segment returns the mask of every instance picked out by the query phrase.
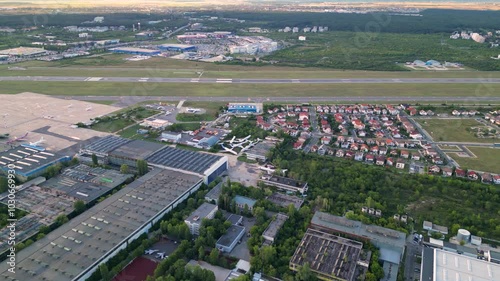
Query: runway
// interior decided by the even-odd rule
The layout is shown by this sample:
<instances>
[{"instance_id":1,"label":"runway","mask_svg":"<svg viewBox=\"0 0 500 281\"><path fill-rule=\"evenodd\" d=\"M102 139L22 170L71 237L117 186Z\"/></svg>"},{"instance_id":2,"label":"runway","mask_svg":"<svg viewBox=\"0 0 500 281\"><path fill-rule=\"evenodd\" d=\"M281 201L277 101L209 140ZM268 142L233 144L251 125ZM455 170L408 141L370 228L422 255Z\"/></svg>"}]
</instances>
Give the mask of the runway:
<instances>
[{"instance_id":1,"label":"runway","mask_svg":"<svg viewBox=\"0 0 500 281\"><path fill-rule=\"evenodd\" d=\"M85 77L63 76L2 76L0 81L28 81L51 82L121 82L154 83L191 83L236 84L328 84L406 84L496 84L500 83L500 78L398 78L362 78L340 79L335 78L323 79L265 79L261 78L257 79L241 79L219 78L171 78L149 77Z\"/></svg>"}]
</instances>

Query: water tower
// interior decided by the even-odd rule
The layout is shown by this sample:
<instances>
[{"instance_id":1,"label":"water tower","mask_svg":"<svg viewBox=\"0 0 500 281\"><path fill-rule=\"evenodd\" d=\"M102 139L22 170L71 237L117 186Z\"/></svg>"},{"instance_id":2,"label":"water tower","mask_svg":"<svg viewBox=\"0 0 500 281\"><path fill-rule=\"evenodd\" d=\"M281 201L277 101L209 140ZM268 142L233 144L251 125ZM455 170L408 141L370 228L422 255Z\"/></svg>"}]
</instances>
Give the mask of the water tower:
<instances>
[{"instance_id":1,"label":"water tower","mask_svg":"<svg viewBox=\"0 0 500 281\"><path fill-rule=\"evenodd\" d=\"M459 229L457 235L457 239L459 242L464 241L466 243L470 242L471 233L468 230L464 229Z\"/></svg>"}]
</instances>

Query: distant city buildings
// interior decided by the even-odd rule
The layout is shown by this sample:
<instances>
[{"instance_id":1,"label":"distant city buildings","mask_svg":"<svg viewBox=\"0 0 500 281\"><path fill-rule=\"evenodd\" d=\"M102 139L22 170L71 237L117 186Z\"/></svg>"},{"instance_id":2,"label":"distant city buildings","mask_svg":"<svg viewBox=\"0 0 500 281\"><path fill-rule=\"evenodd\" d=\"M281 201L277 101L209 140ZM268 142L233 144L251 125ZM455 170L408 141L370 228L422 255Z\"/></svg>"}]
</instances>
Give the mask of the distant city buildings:
<instances>
[{"instance_id":1,"label":"distant city buildings","mask_svg":"<svg viewBox=\"0 0 500 281\"><path fill-rule=\"evenodd\" d=\"M322 26L304 27L301 29L299 27L295 27L291 28L287 26L287 27L278 30L278 32L283 32L287 33L288 32L297 33L301 30L302 30L303 33L305 33L312 32L310 33L324 32L328 31L328 27L326 26Z\"/></svg>"}]
</instances>

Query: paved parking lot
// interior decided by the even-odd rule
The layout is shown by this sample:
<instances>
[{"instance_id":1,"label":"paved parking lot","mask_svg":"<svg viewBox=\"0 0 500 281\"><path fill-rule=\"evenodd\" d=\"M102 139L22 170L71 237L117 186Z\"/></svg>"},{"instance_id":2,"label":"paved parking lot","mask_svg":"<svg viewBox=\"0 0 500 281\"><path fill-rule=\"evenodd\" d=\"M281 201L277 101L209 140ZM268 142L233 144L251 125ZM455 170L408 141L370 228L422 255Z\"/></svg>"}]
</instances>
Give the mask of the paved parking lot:
<instances>
[{"instance_id":1,"label":"paved parking lot","mask_svg":"<svg viewBox=\"0 0 500 281\"><path fill-rule=\"evenodd\" d=\"M245 227L245 234L242 238L242 242L236 245L232 252L229 253L229 255L234 257L248 261L250 261L250 253L248 249L247 242L249 238L247 235L248 234L250 229L255 223L255 219L253 218L249 218L243 217L243 227Z\"/></svg>"},{"instance_id":2,"label":"paved parking lot","mask_svg":"<svg viewBox=\"0 0 500 281\"><path fill-rule=\"evenodd\" d=\"M166 239L162 239L149 248L150 249L154 249L159 251L149 255L142 255L145 257L152 260L156 261L160 261L160 259L156 257L157 253L159 253L163 252L167 256L171 254L176 250L179 245L179 242L174 242L176 241Z\"/></svg>"}]
</instances>

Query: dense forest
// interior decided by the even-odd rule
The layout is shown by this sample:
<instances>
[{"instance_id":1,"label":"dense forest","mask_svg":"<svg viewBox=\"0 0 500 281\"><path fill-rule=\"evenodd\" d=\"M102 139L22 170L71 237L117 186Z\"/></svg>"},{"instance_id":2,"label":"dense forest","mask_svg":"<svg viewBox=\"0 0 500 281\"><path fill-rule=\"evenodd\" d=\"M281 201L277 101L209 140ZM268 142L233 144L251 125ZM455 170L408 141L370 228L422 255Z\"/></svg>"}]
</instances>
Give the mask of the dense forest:
<instances>
[{"instance_id":1,"label":"dense forest","mask_svg":"<svg viewBox=\"0 0 500 281\"><path fill-rule=\"evenodd\" d=\"M429 9L421 12L421 16L413 16L391 15L384 13L358 14L337 13L275 12L258 12L222 11L197 13L197 16L207 15L220 17L241 19L247 21L242 25L250 26L255 25L265 28L274 29L297 26L303 27L308 26L328 26L330 31L359 31L357 30L375 32L379 31L374 29L374 23L378 23L381 28L380 32L399 33L418 33L422 34L433 33L451 32L457 29L498 29L500 25L500 11L480 11Z\"/></svg>"},{"instance_id":2,"label":"dense forest","mask_svg":"<svg viewBox=\"0 0 500 281\"><path fill-rule=\"evenodd\" d=\"M374 28L373 23L377 23L382 27L381 32L398 33L434 33L451 32L457 29L497 29L500 24L500 11L443 10L439 9L429 9L421 12L421 16L413 16L391 15L384 13L358 14L338 13L290 12L253 12L231 11L208 11L194 13L193 17L210 16L216 16L222 18L237 18L247 21L243 23L221 23L220 27L233 28L239 28L258 25L263 28L278 29L287 26L298 26L302 27L315 25L328 26L329 30L340 31L359 31L355 28L365 31L377 32L377 30L365 30L365 27ZM83 13L75 14L54 13L50 14L2 15L0 19L0 26L9 26L14 27L38 25L55 26L80 25L84 22L91 21L97 16L103 16L103 14L87 14ZM143 25L149 21L162 20L181 26L188 21L181 14L112 13L104 15L105 19L104 24L88 23L82 24L88 26L103 25L129 25L134 22L139 22Z\"/></svg>"},{"instance_id":3,"label":"dense forest","mask_svg":"<svg viewBox=\"0 0 500 281\"><path fill-rule=\"evenodd\" d=\"M167 20L154 26L156 27L164 25L171 26L181 26L187 24L188 21L179 14L157 14L135 13L109 13L93 14L79 13L75 14L71 13L54 13L52 14L35 14L13 15L0 15L0 26L18 27L39 26L52 26L61 27L73 25L84 26L101 26L105 25L110 26L118 26L122 25L131 27L133 23L141 23L142 26L147 27L149 21ZM104 16L104 22L100 23L92 22L94 17Z\"/></svg>"},{"instance_id":4,"label":"dense forest","mask_svg":"<svg viewBox=\"0 0 500 281\"><path fill-rule=\"evenodd\" d=\"M297 34L287 33L269 33L268 36L276 40L288 42L291 46L273 53L263 58L265 60L273 60L278 61L280 65L327 67L342 69L399 71L404 70L409 71L410 69L403 66L404 63L419 60L425 61L433 59L442 62L455 62L474 69L487 71L500 70L500 62L490 58L495 57L500 53L500 48L490 48L489 44L480 44L470 40L453 40L449 38L450 33L442 34L404 34L380 32L351 32L339 31L314 34L309 33L306 41L297 41Z\"/></svg>"},{"instance_id":5,"label":"dense forest","mask_svg":"<svg viewBox=\"0 0 500 281\"><path fill-rule=\"evenodd\" d=\"M394 214L407 214L413 219L415 229L421 229L423 220L427 220L447 227L457 226L468 229L475 235L500 240L500 188L492 185L487 185L472 181L428 175L411 175L405 172L330 157L307 154L290 150L286 142L272 151L271 160L281 168L289 170L288 176L308 182L310 187L308 198L314 201L315 208L339 215L344 215L349 211L357 219L387 227L403 230L407 226L399 224L392 219ZM361 214L361 207L368 205L382 210L383 216L379 219Z\"/></svg>"}]
</instances>

